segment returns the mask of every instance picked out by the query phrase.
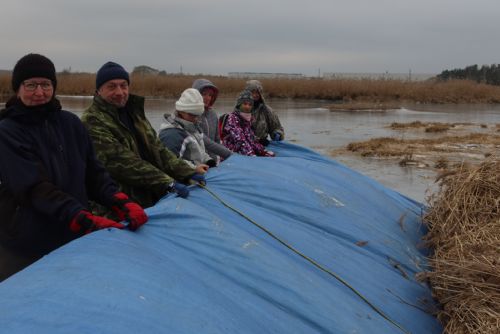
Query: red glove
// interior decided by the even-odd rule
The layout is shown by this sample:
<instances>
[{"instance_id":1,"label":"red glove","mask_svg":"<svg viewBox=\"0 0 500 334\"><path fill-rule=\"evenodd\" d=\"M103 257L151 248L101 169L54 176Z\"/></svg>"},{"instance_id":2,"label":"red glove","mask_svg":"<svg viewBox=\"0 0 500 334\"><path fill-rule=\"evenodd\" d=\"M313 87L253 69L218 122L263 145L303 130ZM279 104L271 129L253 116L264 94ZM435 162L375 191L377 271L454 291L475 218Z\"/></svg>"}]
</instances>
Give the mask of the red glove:
<instances>
[{"instance_id":1,"label":"red glove","mask_svg":"<svg viewBox=\"0 0 500 334\"><path fill-rule=\"evenodd\" d=\"M112 208L118 216L120 220L125 220L129 222L128 227L130 230L134 231L147 222L148 218L142 207L138 204L130 200L128 196L124 192L120 192L113 195L114 201L114 205Z\"/></svg>"},{"instance_id":2,"label":"red glove","mask_svg":"<svg viewBox=\"0 0 500 334\"><path fill-rule=\"evenodd\" d=\"M115 228L123 229L124 225L109 219L100 216L96 216L85 210L81 210L73 218L70 223L70 230L75 233L83 232L85 234L101 229L114 227Z\"/></svg>"}]
</instances>

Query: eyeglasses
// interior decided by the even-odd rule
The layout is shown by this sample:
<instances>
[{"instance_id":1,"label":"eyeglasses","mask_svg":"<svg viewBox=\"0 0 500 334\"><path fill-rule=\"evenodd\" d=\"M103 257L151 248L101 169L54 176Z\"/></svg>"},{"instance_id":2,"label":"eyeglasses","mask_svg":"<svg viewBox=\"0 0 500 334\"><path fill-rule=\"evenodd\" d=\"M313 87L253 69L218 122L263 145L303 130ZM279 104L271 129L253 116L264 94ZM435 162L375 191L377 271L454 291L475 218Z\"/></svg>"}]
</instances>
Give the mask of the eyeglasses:
<instances>
[{"instance_id":1,"label":"eyeglasses","mask_svg":"<svg viewBox=\"0 0 500 334\"><path fill-rule=\"evenodd\" d=\"M48 91L54 88L51 81L41 82L34 82L28 81L22 83L26 91L27 91L31 92L36 90L39 85L41 87L43 91Z\"/></svg>"}]
</instances>

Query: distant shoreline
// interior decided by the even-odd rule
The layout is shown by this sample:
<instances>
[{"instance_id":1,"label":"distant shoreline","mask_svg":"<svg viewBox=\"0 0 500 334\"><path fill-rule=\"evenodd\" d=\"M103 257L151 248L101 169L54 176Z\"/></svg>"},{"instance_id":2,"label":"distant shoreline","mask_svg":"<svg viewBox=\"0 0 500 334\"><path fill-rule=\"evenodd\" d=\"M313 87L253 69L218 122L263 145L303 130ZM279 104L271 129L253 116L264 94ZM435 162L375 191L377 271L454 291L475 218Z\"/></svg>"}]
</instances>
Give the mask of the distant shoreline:
<instances>
[{"instance_id":1,"label":"distant shoreline","mask_svg":"<svg viewBox=\"0 0 500 334\"><path fill-rule=\"evenodd\" d=\"M281 78L275 79L260 79L263 85L265 97L272 98L311 99L331 100L333 104L387 104L394 105L408 103L438 104L477 103L495 104L500 102L500 86L487 85L465 80L439 81L432 79L421 81L398 80L394 79L372 79L334 78L330 79L316 78L285 79ZM244 89L247 78L232 78L221 76L187 75L131 75L131 92L138 95L163 98L177 98L183 90L191 86L194 80L202 77L211 80L219 89L219 96L235 97ZM57 94L73 96L93 96L95 89L95 74L87 73L60 73L58 79ZM12 94L10 83L10 75L0 75L0 103Z\"/></svg>"}]
</instances>

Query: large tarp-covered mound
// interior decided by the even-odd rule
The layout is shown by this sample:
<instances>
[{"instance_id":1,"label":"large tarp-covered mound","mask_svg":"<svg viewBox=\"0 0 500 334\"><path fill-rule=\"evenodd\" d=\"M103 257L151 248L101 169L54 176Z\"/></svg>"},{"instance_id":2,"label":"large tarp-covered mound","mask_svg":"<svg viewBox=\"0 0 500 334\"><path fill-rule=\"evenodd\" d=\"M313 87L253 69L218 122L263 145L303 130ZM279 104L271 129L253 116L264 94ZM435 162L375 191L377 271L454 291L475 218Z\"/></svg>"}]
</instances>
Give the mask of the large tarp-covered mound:
<instances>
[{"instance_id":1,"label":"large tarp-covered mound","mask_svg":"<svg viewBox=\"0 0 500 334\"><path fill-rule=\"evenodd\" d=\"M112 229L95 232L64 246L0 284L0 332L5 333L362 333L441 333L441 326L431 314L433 305L429 287L415 280L414 275L425 267L425 256L418 247L422 236L421 205L348 168L305 148L286 143L276 143L270 147L279 155L275 158L233 156L207 174L207 189L193 187L187 200L170 195L148 210L150 221L137 232Z\"/></svg>"}]
</instances>

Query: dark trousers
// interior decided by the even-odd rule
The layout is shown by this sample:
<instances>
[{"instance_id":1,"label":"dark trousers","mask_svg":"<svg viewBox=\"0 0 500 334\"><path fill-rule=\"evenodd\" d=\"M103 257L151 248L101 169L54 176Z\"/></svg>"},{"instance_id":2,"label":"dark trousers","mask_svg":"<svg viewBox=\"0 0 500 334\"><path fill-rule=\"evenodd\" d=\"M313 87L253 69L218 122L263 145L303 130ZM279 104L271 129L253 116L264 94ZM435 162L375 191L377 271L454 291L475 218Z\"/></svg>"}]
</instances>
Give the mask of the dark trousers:
<instances>
[{"instance_id":1,"label":"dark trousers","mask_svg":"<svg viewBox=\"0 0 500 334\"><path fill-rule=\"evenodd\" d=\"M23 254L10 249L5 247L0 244L0 282L28 266L36 261L42 257L39 255L27 254Z\"/></svg>"}]
</instances>

